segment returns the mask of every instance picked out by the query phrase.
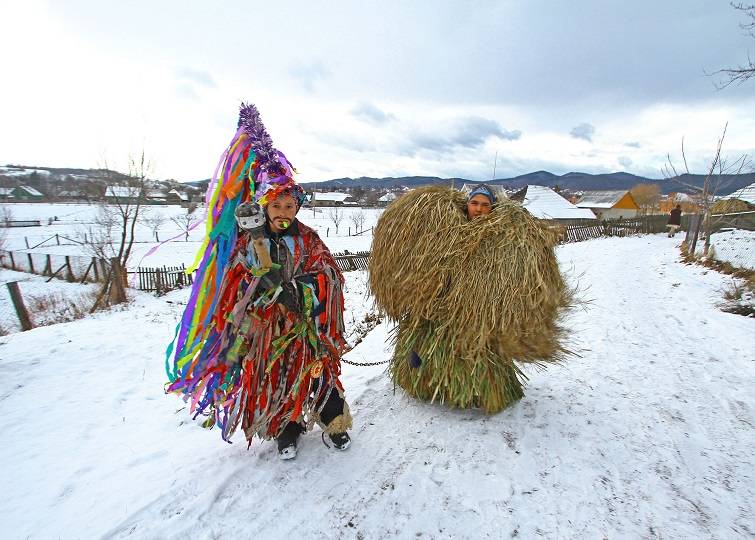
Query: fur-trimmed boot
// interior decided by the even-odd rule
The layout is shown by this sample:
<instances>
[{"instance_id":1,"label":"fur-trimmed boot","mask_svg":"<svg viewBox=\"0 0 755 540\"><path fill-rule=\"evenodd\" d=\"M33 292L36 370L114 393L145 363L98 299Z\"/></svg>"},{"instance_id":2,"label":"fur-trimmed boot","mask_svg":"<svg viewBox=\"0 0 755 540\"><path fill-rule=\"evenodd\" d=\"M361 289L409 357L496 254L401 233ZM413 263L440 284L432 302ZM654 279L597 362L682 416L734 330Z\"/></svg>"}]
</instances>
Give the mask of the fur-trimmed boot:
<instances>
[{"instance_id":1,"label":"fur-trimmed boot","mask_svg":"<svg viewBox=\"0 0 755 540\"><path fill-rule=\"evenodd\" d=\"M351 440L347 432L352 426L352 419L348 405L339 393L333 392L325 406L320 413L321 426L323 426L323 442L324 440L324 433L328 435L334 446L338 450L342 451L347 449L351 445Z\"/></svg>"}]
</instances>

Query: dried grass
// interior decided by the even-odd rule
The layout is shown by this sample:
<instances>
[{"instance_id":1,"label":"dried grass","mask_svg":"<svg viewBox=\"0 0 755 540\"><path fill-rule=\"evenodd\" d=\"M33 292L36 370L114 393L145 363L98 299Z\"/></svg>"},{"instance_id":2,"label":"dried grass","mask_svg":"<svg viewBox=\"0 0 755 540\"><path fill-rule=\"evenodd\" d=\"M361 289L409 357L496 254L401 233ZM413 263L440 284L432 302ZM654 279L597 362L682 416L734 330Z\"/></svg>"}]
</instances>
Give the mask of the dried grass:
<instances>
[{"instance_id":1,"label":"dried grass","mask_svg":"<svg viewBox=\"0 0 755 540\"><path fill-rule=\"evenodd\" d=\"M28 310L35 326L44 326L81 319L87 316L97 297L97 290L89 290L85 292L73 294L57 292L42 294L34 294L27 296L26 301Z\"/></svg>"},{"instance_id":2,"label":"dried grass","mask_svg":"<svg viewBox=\"0 0 755 540\"><path fill-rule=\"evenodd\" d=\"M465 197L451 188L429 187L415 190L397 200L387 208L375 229L369 268L369 286L378 306L390 318L400 323L394 338L396 346L391 371L395 381L412 395L461 407L480 407L489 412L497 411L523 396L522 383L526 379L515 362L543 365L561 360L568 352L561 344L563 333L557 322L561 310L572 302L553 253L557 235L515 202L502 201L488 217L468 221L464 213ZM407 359L412 350L424 360L421 368L412 370Z\"/></svg>"}]
</instances>

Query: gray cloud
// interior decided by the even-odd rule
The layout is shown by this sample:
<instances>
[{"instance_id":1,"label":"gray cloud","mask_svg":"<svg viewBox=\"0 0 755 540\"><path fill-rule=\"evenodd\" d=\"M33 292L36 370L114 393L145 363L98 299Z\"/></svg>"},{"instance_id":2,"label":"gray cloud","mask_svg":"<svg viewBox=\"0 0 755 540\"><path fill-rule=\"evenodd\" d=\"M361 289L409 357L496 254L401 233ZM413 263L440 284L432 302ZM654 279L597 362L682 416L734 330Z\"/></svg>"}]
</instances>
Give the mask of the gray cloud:
<instances>
[{"instance_id":1,"label":"gray cloud","mask_svg":"<svg viewBox=\"0 0 755 540\"><path fill-rule=\"evenodd\" d=\"M469 117L458 122L456 126L457 132L451 139L452 142L461 146L470 147L481 145L489 136L496 136L502 139L509 140L515 140L521 137L521 131L517 130L511 131L504 130L496 121L478 117Z\"/></svg>"},{"instance_id":2,"label":"gray cloud","mask_svg":"<svg viewBox=\"0 0 755 540\"><path fill-rule=\"evenodd\" d=\"M572 128L570 134L572 137L585 140L592 143L592 137L595 132L595 127L588 123L582 123Z\"/></svg>"},{"instance_id":3,"label":"gray cloud","mask_svg":"<svg viewBox=\"0 0 755 540\"><path fill-rule=\"evenodd\" d=\"M332 76L330 70L320 61L315 61L307 64L299 62L295 63L289 70L289 74L299 83L304 90L311 93L315 91L317 85L322 81L327 79Z\"/></svg>"},{"instance_id":4,"label":"gray cloud","mask_svg":"<svg viewBox=\"0 0 755 540\"><path fill-rule=\"evenodd\" d=\"M176 70L176 77L184 83L202 86L208 88L214 88L217 86L211 74L204 70L195 69L193 68L184 67Z\"/></svg>"},{"instance_id":5,"label":"gray cloud","mask_svg":"<svg viewBox=\"0 0 755 540\"><path fill-rule=\"evenodd\" d=\"M376 106L368 102L361 102L354 107L351 111L351 114L358 119L374 125L382 125L396 118L393 114L385 112Z\"/></svg>"},{"instance_id":6,"label":"gray cloud","mask_svg":"<svg viewBox=\"0 0 755 540\"><path fill-rule=\"evenodd\" d=\"M447 152L454 148L475 148L481 146L489 137L496 137L506 140L515 140L521 138L521 130L514 130L510 131L503 128L496 121L474 116L470 116L456 121L451 124L446 133L439 133L437 129L432 134L425 132L416 133L412 136L409 144L404 153L412 156L417 150L429 150L435 152Z\"/></svg>"},{"instance_id":7,"label":"gray cloud","mask_svg":"<svg viewBox=\"0 0 755 540\"><path fill-rule=\"evenodd\" d=\"M633 162L631 158L624 156L620 156L617 161L621 165L627 169L632 167L633 166Z\"/></svg>"},{"instance_id":8,"label":"gray cloud","mask_svg":"<svg viewBox=\"0 0 755 540\"><path fill-rule=\"evenodd\" d=\"M624 146L634 148L641 148L641 144L638 142L634 141L632 142L628 142L624 144Z\"/></svg>"}]
</instances>

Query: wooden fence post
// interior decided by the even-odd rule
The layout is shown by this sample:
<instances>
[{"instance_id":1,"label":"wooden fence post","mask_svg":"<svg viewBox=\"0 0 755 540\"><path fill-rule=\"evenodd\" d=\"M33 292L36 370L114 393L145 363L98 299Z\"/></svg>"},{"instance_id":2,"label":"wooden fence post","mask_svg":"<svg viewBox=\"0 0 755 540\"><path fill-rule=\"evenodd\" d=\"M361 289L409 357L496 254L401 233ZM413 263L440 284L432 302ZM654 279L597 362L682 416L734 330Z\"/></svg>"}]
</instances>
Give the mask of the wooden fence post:
<instances>
[{"instance_id":1,"label":"wooden fence post","mask_svg":"<svg viewBox=\"0 0 755 540\"><path fill-rule=\"evenodd\" d=\"M11 261L11 268L12 270L16 270L15 262L12 251L9 252L9 253Z\"/></svg>"},{"instance_id":2,"label":"wooden fence post","mask_svg":"<svg viewBox=\"0 0 755 540\"><path fill-rule=\"evenodd\" d=\"M69 256L65 256L65 262L67 270L67 275L66 279L70 282L74 281L74 277L72 269L70 262L70 258Z\"/></svg>"},{"instance_id":3,"label":"wooden fence post","mask_svg":"<svg viewBox=\"0 0 755 540\"><path fill-rule=\"evenodd\" d=\"M92 261L88 266L83 276L80 281L80 283L85 283L88 276L90 270L94 264L94 261Z\"/></svg>"},{"instance_id":4,"label":"wooden fence post","mask_svg":"<svg viewBox=\"0 0 755 540\"><path fill-rule=\"evenodd\" d=\"M33 328L28 312L24 304L23 299L18 286L18 282L14 281L15 282L8 282L7 285L14 306L23 331L29 330Z\"/></svg>"},{"instance_id":5,"label":"wooden fence post","mask_svg":"<svg viewBox=\"0 0 755 540\"><path fill-rule=\"evenodd\" d=\"M99 282L99 274L97 266L97 259L94 257L92 257L92 262L94 274L95 282Z\"/></svg>"},{"instance_id":6,"label":"wooden fence post","mask_svg":"<svg viewBox=\"0 0 755 540\"><path fill-rule=\"evenodd\" d=\"M28 249L30 248L29 244L28 239L26 236L24 238L27 250Z\"/></svg>"},{"instance_id":7,"label":"wooden fence post","mask_svg":"<svg viewBox=\"0 0 755 540\"><path fill-rule=\"evenodd\" d=\"M33 258L31 253L27 253L28 260L30 269L30 273L36 273L34 267L33 262Z\"/></svg>"}]
</instances>

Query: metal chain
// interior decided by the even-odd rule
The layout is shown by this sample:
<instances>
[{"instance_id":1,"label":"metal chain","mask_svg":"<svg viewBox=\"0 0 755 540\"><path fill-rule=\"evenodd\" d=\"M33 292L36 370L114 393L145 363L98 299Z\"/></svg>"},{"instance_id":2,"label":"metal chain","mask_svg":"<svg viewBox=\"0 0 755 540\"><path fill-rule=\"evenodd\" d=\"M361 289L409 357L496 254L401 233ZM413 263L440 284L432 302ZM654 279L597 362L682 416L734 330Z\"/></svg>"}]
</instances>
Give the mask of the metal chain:
<instances>
[{"instance_id":1,"label":"metal chain","mask_svg":"<svg viewBox=\"0 0 755 540\"><path fill-rule=\"evenodd\" d=\"M358 366L372 366L384 364L390 362L390 359L383 361L376 362L362 363L354 362L341 358L341 360L340 361L351 365Z\"/></svg>"}]
</instances>

